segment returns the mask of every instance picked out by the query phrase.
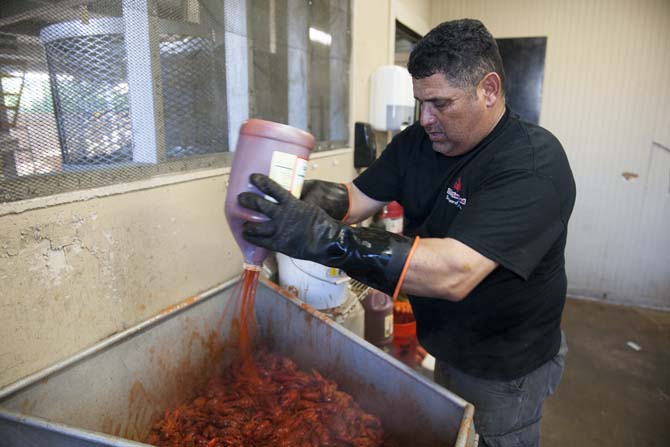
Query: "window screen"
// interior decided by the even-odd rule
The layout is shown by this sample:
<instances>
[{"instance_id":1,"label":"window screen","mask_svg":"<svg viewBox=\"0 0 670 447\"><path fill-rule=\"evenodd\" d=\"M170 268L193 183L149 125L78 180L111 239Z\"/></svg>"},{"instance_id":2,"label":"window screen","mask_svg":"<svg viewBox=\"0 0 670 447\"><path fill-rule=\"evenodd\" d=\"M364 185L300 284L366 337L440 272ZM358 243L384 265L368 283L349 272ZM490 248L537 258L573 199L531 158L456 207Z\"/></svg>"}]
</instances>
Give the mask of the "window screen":
<instances>
[{"instance_id":1,"label":"window screen","mask_svg":"<svg viewBox=\"0 0 670 447\"><path fill-rule=\"evenodd\" d=\"M226 102L225 49L223 34L223 7L219 13L204 2L188 1L103 0L91 2L16 2L0 19L0 203L53 193L133 180L163 173L223 164L221 153L228 151Z\"/></svg>"}]
</instances>

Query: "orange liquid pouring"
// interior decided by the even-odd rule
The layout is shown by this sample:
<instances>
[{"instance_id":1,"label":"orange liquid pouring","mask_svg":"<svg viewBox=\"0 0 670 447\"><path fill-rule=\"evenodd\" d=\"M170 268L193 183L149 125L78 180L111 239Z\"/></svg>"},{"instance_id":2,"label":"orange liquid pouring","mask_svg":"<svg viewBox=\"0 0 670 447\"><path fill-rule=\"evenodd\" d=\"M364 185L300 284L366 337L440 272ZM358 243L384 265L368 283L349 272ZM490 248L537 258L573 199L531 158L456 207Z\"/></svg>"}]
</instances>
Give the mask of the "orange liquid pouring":
<instances>
[{"instance_id":1,"label":"orange liquid pouring","mask_svg":"<svg viewBox=\"0 0 670 447\"><path fill-rule=\"evenodd\" d=\"M259 275L259 270L254 270L245 268L241 276L239 294L232 299L239 301L240 305L238 317L239 331L238 339L240 360L243 370L250 374L254 374L256 369L254 363L252 352L252 340L255 334L256 328L256 324L254 310L255 298Z\"/></svg>"},{"instance_id":2,"label":"orange liquid pouring","mask_svg":"<svg viewBox=\"0 0 670 447\"><path fill-rule=\"evenodd\" d=\"M230 321L229 340L236 340L236 347L238 351L238 357L235 363L245 372L253 376L256 371L253 353L253 341L257 330L254 310L255 298L259 278L260 268L250 267L246 265L235 288L224 308L219 324L219 330L223 329L226 321Z\"/></svg>"},{"instance_id":3,"label":"orange liquid pouring","mask_svg":"<svg viewBox=\"0 0 670 447\"><path fill-rule=\"evenodd\" d=\"M221 331L229 324L228 340L232 341L232 348L237 350L238 356L234 362L243 370L251 374L255 372L253 353L253 341L257 331L254 309L256 292L259 279L260 269L252 267L248 268L246 264L242 274L225 306L216 330Z\"/></svg>"}]
</instances>

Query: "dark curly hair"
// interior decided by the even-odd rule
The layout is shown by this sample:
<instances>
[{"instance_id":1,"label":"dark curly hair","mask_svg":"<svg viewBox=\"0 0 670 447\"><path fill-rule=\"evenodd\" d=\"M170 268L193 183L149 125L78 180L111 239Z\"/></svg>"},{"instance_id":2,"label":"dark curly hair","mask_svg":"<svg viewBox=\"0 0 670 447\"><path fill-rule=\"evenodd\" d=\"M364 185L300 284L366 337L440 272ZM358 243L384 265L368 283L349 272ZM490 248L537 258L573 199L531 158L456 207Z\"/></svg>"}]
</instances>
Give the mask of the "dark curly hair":
<instances>
[{"instance_id":1,"label":"dark curly hair","mask_svg":"<svg viewBox=\"0 0 670 447\"><path fill-rule=\"evenodd\" d=\"M449 82L459 88L465 89L475 87L486 73L495 72L499 75L504 86L505 77L502 62L496 41L481 21L471 19L462 19L444 22L434 28L416 44L410 55L407 67L412 77L418 79L428 77L436 73L443 73Z\"/></svg>"}]
</instances>

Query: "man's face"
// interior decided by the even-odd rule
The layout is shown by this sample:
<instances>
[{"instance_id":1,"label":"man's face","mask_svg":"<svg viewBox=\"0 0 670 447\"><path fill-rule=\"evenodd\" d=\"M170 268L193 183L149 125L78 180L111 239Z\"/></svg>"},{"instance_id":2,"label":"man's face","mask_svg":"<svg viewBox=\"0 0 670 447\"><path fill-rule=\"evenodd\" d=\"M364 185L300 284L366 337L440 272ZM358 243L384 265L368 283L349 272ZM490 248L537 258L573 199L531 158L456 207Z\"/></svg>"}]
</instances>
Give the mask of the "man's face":
<instances>
[{"instance_id":1,"label":"man's face","mask_svg":"<svg viewBox=\"0 0 670 447\"><path fill-rule=\"evenodd\" d=\"M447 156L456 156L467 152L475 146L485 136L488 129L482 134L484 122L483 117L486 111L485 100L476 88L463 89L452 86L442 73L437 73L428 77L419 79L413 79L413 88L414 96L420 103L420 123L430 138L435 151Z\"/></svg>"}]
</instances>

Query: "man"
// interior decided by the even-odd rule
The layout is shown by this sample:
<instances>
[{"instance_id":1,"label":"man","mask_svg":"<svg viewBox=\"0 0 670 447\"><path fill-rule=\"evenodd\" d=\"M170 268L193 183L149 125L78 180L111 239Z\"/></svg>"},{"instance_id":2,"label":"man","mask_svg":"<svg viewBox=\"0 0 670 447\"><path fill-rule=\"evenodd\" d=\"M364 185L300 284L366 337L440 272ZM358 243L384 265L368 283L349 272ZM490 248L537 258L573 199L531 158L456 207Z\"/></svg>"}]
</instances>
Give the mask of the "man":
<instances>
[{"instance_id":1,"label":"man","mask_svg":"<svg viewBox=\"0 0 670 447\"><path fill-rule=\"evenodd\" d=\"M475 405L475 426L483 446L538 445L542 401L555 390L562 373L566 348L559 325L566 292L564 257L568 221L574 204L575 186L568 160L558 140L546 130L522 121L505 106L503 68L495 40L481 22L470 19L442 23L426 35L411 52L408 68L413 78L414 95L420 104L421 120L397 135L374 164L348 186L318 181L307 183L301 200L297 200L266 177L253 174L252 182L279 202L272 202L250 192L239 195L241 205L265 214L272 220L261 224L245 223L244 237L252 243L296 257L343 269L347 274L389 294L408 293L416 319L419 342L437 359L436 381ZM396 199L405 209L405 236L400 236L377 229L348 227L377 212L384 204Z\"/></svg>"}]
</instances>

